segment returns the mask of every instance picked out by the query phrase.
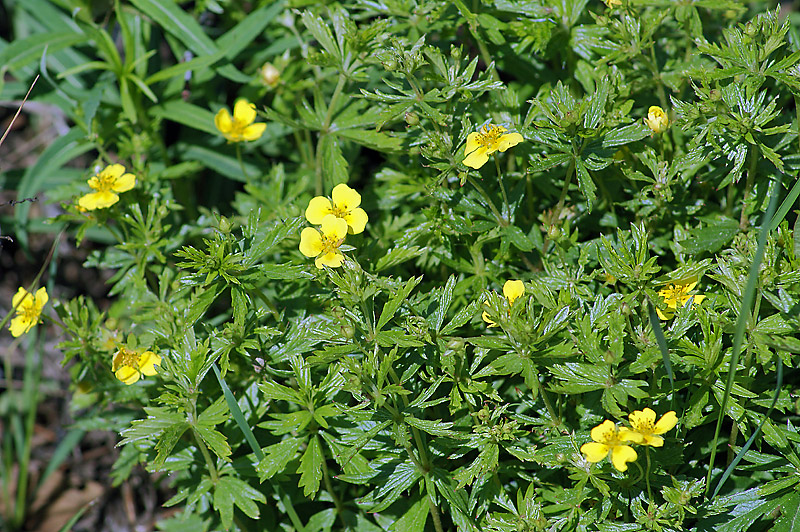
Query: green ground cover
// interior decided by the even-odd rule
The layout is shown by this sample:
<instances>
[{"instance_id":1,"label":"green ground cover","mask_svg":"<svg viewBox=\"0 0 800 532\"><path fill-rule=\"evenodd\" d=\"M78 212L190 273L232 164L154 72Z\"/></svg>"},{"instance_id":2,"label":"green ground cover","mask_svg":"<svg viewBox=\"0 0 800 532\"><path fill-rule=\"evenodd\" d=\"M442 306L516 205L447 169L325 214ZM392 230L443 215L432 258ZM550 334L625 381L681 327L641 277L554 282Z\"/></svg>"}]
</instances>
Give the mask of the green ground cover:
<instances>
[{"instance_id":1,"label":"green ground cover","mask_svg":"<svg viewBox=\"0 0 800 532\"><path fill-rule=\"evenodd\" d=\"M45 105L63 115L67 129L26 167L0 173L3 188L57 209L46 216L28 201L5 207L2 228L24 250L34 236L90 250L83 268L109 272L106 301L77 286L57 286L58 259L38 263L7 305L3 334L28 355L21 388L13 385L9 354L4 360L1 525L21 530L38 486L26 477L41 368L35 362L45 324L57 326L75 422L52 462L54 470L87 429L119 433L119 457L109 475L116 486L141 466L173 490L164 505L180 509L157 524L159 530L436 531L800 530L800 448L797 362L800 351L800 238L798 231L800 92L800 20L790 6L728 0L257 1L209 0L6 0L8 40L0 41L0 101L22 100L38 74L27 105Z\"/></svg>"}]
</instances>

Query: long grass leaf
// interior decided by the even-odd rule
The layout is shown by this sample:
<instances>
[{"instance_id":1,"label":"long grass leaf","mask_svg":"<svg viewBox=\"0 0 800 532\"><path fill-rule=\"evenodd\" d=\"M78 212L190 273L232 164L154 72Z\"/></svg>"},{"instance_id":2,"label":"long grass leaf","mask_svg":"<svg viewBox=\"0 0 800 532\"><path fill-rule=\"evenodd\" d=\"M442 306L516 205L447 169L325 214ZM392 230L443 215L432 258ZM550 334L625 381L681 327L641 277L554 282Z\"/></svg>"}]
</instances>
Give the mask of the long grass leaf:
<instances>
[{"instance_id":1,"label":"long grass leaf","mask_svg":"<svg viewBox=\"0 0 800 532\"><path fill-rule=\"evenodd\" d=\"M706 482L706 495L710 487L710 479L713 469L719 436L737 369L741 347L755 295L760 267L764 257L766 241L781 190L781 178L780 173L778 177L773 183L773 188L770 201L762 222L757 241L757 249L748 273L747 283L743 294L741 306L736 324L729 368L725 389L719 412L714 435L714 443L711 447L711 453Z\"/></svg>"}]
</instances>

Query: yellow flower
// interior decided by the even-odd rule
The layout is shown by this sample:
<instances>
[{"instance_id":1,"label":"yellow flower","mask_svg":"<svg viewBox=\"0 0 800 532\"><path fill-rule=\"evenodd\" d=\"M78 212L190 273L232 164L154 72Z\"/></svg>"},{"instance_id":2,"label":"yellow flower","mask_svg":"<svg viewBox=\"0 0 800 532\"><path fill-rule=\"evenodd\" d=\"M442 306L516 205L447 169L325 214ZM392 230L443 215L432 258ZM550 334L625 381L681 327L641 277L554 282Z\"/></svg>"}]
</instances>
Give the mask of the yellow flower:
<instances>
[{"instance_id":1,"label":"yellow flower","mask_svg":"<svg viewBox=\"0 0 800 532\"><path fill-rule=\"evenodd\" d=\"M651 106L648 111L648 116L644 120L645 124L655 133L662 133L668 128L669 120L665 111L660 106Z\"/></svg>"},{"instance_id":2,"label":"yellow flower","mask_svg":"<svg viewBox=\"0 0 800 532\"><path fill-rule=\"evenodd\" d=\"M155 366L161 364L161 357L153 352L148 350L141 353L136 352L120 346L118 350L113 357L112 370L115 374L116 378L128 385L132 384L138 381L143 375L148 376L152 376L157 373Z\"/></svg>"},{"instance_id":3,"label":"yellow flower","mask_svg":"<svg viewBox=\"0 0 800 532\"><path fill-rule=\"evenodd\" d=\"M113 164L107 166L98 174L88 180L88 186L97 191L83 196L79 199L79 209L90 210L107 208L118 202L119 198L118 194L132 189L135 184L135 176L130 173L125 173L125 169L123 165L119 164Z\"/></svg>"},{"instance_id":4,"label":"yellow flower","mask_svg":"<svg viewBox=\"0 0 800 532\"><path fill-rule=\"evenodd\" d=\"M238 99L234 107L233 117L229 114L228 110L224 108L219 110L215 117L215 126L229 142L251 141L259 139L263 134L266 128L266 123L253 123L256 117L256 109L254 104L244 99Z\"/></svg>"},{"instance_id":5,"label":"yellow flower","mask_svg":"<svg viewBox=\"0 0 800 532\"><path fill-rule=\"evenodd\" d=\"M489 124L483 126L479 132L473 132L468 135L465 150L465 157L462 162L466 165L472 168L477 169L481 168L488 160L488 156L497 151L505 152L509 148L516 145L524 140L522 136L518 133L507 133L505 127Z\"/></svg>"},{"instance_id":6,"label":"yellow flower","mask_svg":"<svg viewBox=\"0 0 800 532\"><path fill-rule=\"evenodd\" d=\"M524 283L520 280L509 280L504 283L503 290L504 295L508 301L509 307L513 304L515 300L522 296L525 292ZM482 319L489 324L488 327L494 327L498 325L490 317L488 313L484 311L482 314ZM483 303L488 306L488 301Z\"/></svg>"},{"instance_id":7,"label":"yellow flower","mask_svg":"<svg viewBox=\"0 0 800 532\"><path fill-rule=\"evenodd\" d=\"M360 194L345 184L340 184L332 189L332 201L325 197L319 196L311 199L305 213L307 220L311 223L317 225L321 224L325 217L330 214L345 221L350 234L362 233L368 220L366 212L359 207L361 200Z\"/></svg>"},{"instance_id":8,"label":"yellow flower","mask_svg":"<svg viewBox=\"0 0 800 532\"><path fill-rule=\"evenodd\" d=\"M689 300L693 300L693 304L699 304L705 299L706 295L692 295L688 293L693 290L697 284L697 280L689 279L671 284L661 289L658 293L664 300L664 302L668 308L664 312L657 307L656 311L660 319L664 320L668 320L672 318L678 306L684 307Z\"/></svg>"},{"instance_id":9,"label":"yellow flower","mask_svg":"<svg viewBox=\"0 0 800 532\"><path fill-rule=\"evenodd\" d=\"M638 457L636 451L626 443L641 443L643 439L642 435L625 427L618 428L614 422L607 420L592 429L591 436L594 441L582 445L580 450L588 461L595 463L602 460L610 454L613 466L620 471L626 471L628 467L627 463L635 461Z\"/></svg>"},{"instance_id":10,"label":"yellow flower","mask_svg":"<svg viewBox=\"0 0 800 532\"><path fill-rule=\"evenodd\" d=\"M658 435L665 433L674 428L677 423L678 419L674 411L670 411L666 413L655 423L656 414L651 408L646 408L641 411L634 411L629 416L629 420L632 430L640 434L643 438L640 444L658 447L663 446L664 439Z\"/></svg>"},{"instance_id":11,"label":"yellow flower","mask_svg":"<svg viewBox=\"0 0 800 532\"><path fill-rule=\"evenodd\" d=\"M313 228L306 228L302 231L299 249L307 257L316 257L315 264L320 270L323 266L334 267L339 267L345 258L339 249L347 233L348 226L346 221L331 214L327 214L321 221L321 231Z\"/></svg>"},{"instance_id":12,"label":"yellow flower","mask_svg":"<svg viewBox=\"0 0 800 532\"><path fill-rule=\"evenodd\" d=\"M10 329L12 336L18 337L26 333L39 322L39 318L43 308L49 298L45 288L43 287L39 288L35 294L31 294L25 288L20 287L12 299L12 307L16 309L16 315L12 320L10 324Z\"/></svg>"},{"instance_id":13,"label":"yellow flower","mask_svg":"<svg viewBox=\"0 0 800 532\"><path fill-rule=\"evenodd\" d=\"M604 1L609 8L614 8L612 7L620 5L622 4L621 0L604 0Z\"/></svg>"},{"instance_id":14,"label":"yellow flower","mask_svg":"<svg viewBox=\"0 0 800 532\"><path fill-rule=\"evenodd\" d=\"M280 72L275 66L268 62L259 69L259 75L263 83L268 87L273 88L277 85L280 80Z\"/></svg>"}]
</instances>

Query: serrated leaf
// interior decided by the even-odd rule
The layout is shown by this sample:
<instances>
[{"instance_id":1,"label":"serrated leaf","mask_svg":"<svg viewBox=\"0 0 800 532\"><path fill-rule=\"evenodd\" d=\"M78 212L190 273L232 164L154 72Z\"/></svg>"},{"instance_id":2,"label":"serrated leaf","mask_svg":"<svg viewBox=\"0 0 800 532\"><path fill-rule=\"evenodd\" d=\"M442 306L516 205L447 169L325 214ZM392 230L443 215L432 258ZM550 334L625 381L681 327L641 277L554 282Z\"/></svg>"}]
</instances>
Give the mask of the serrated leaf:
<instances>
[{"instance_id":1,"label":"serrated leaf","mask_svg":"<svg viewBox=\"0 0 800 532\"><path fill-rule=\"evenodd\" d=\"M302 457L297 471L301 476L297 487L303 487L303 492L306 497L312 497L318 492L322 475L322 462L324 458L320 444L317 435L310 437L308 445Z\"/></svg>"},{"instance_id":2,"label":"serrated leaf","mask_svg":"<svg viewBox=\"0 0 800 532\"><path fill-rule=\"evenodd\" d=\"M402 304L408 297L413 289L417 286L422 279L422 277L411 277L400 290L396 291L390 299L384 306L376 326L376 330L381 330L393 317Z\"/></svg>"},{"instance_id":3,"label":"serrated leaf","mask_svg":"<svg viewBox=\"0 0 800 532\"><path fill-rule=\"evenodd\" d=\"M193 428L206 444L212 452L220 458L226 459L231 453L231 449L224 435L210 426L198 425Z\"/></svg>"},{"instance_id":4,"label":"serrated leaf","mask_svg":"<svg viewBox=\"0 0 800 532\"><path fill-rule=\"evenodd\" d=\"M219 478L214 489L214 497L213 506L219 512L223 527L229 530L233 523L233 511L234 505L242 510L246 515L252 519L258 519L259 515L259 511L256 501L262 504L266 502L265 496L245 482L238 478L226 475Z\"/></svg>"},{"instance_id":5,"label":"serrated leaf","mask_svg":"<svg viewBox=\"0 0 800 532\"><path fill-rule=\"evenodd\" d=\"M318 147L322 154L323 172L325 179L326 187L330 189L339 184L348 182L349 178L349 169L348 164L343 155L340 145L340 141L335 135L327 134L323 134L320 139Z\"/></svg>"},{"instance_id":6,"label":"serrated leaf","mask_svg":"<svg viewBox=\"0 0 800 532\"><path fill-rule=\"evenodd\" d=\"M401 518L392 523L389 527L389 531L394 532L424 532L430 506L429 500L425 497L422 497L407 510L405 512Z\"/></svg>"},{"instance_id":7,"label":"serrated leaf","mask_svg":"<svg viewBox=\"0 0 800 532\"><path fill-rule=\"evenodd\" d=\"M284 471L287 465L294 457L303 444L303 440L299 438L290 438L268 447L264 448L264 458L261 459L256 466L256 471L259 477L259 481L263 483L267 479L271 478L275 475Z\"/></svg>"},{"instance_id":8,"label":"serrated leaf","mask_svg":"<svg viewBox=\"0 0 800 532\"><path fill-rule=\"evenodd\" d=\"M586 198L590 213L592 205L596 199L596 186L588 172L583 161L577 158L575 168L580 190Z\"/></svg>"},{"instance_id":9,"label":"serrated leaf","mask_svg":"<svg viewBox=\"0 0 800 532\"><path fill-rule=\"evenodd\" d=\"M421 419L411 416L404 416L404 422L429 434L436 436L444 436L456 439L463 439L467 436L463 433L450 430L453 426L453 422L443 422L440 420L427 420Z\"/></svg>"}]
</instances>

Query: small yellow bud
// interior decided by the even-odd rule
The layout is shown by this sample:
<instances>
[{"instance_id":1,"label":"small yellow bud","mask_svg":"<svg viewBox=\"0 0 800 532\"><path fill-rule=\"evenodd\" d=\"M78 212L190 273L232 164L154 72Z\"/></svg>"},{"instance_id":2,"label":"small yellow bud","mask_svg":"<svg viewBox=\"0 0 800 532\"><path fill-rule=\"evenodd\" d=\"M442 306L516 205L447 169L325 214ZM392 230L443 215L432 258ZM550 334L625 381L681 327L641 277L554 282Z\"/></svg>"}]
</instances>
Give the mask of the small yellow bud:
<instances>
[{"instance_id":1,"label":"small yellow bud","mask_svg":"<svg viewBox=\"0 0 800 532\"><path fill-rule=\"evenodd\" d=\"M644 120L645 124L655 133L662 133L668 128L669 120L665 111L660 106L651 106L648 111L648 116Z\"/></svg>"}]
</instances>

